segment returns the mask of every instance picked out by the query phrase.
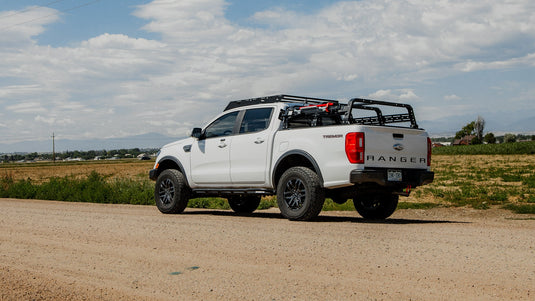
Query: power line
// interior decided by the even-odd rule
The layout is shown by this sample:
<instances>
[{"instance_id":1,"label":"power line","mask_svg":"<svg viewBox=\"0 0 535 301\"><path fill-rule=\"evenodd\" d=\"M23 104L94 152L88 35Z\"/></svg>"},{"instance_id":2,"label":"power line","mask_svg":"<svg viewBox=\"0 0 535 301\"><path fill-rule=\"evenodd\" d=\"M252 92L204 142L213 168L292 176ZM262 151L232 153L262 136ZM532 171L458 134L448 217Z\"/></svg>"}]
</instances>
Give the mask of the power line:
<instances>
[{"instance_id":1,"label":"power line","mask_svg":"<svg viewBox=\"0 0 535 301\"><path fill-rule=\"evenodd\" d=\"M33 10L37 8L44 7L48 7L48 6L65 0L56 0L43 5L33 6L30 7L26 9L19 11L13 13L5 16L2 16L2 18L8 18L17 15Z\"/></svg>"},{"instance_id":2,"label":"power line","mask_svg":"<svg viewBox=\"0 0 535 301\"><path fill-rule=\"evenodd\" d=\"M4 31L11 28L29 23L56 15L60 14L61 13L67 12L84 7L95 3L100 1L102 0L93 0L77 6L62 10L55 12L55 13L44 16L19 23L13 24L9 26L1 28L0 27L0 31Z\"/></svg>"}]
</instances>

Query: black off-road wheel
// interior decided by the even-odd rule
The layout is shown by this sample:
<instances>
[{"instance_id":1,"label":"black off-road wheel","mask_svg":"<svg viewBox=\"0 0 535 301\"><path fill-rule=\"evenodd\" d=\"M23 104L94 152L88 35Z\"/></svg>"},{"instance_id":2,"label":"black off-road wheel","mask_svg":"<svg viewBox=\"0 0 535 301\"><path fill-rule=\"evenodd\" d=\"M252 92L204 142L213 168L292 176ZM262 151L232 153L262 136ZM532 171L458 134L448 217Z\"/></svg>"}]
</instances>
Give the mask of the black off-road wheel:
<instances>
[{"instance_id":1,"label":"black off-road wheel","mask_svg":"<svg viewBox=\"0 0 535 301\"><path fill-rule=\"evenodd\" d=\"M257 209L259 205L261 200L261 196L251 195L239 195L233 196L228 197L228 201L231 208L234 212L242 214L248 214L253 212Z\"/></svg>"},{"instance_id":2,"label":"black off-road wheel","mask_svg":"<svg viewBox=\"0 0 535 301\"><path fill-rule=\"evenodd\" d=\"M190 189L184 176L180 171L172 169L166 169L157 177L155 188L155 202L160 212L167 214L175 214L183 212L188 203L190 195Z\"/></svg>"},{"instance_id":3,"label":"black off-road wheel","mask_svg":"<svg viewBox=\"0 0 535 301\"><path fill-rule=\"evenodd\" d=\"M377 192L373 193L358 193L353 200L354 206L358 213L363 217L367 219L381 220L387 218L393 214L397 207L399 196L393 194L389 192Z\"/></svg>"},{"instance_id":4,"label":"black off-road wheel","mask_svg":"<svg viewBox=\"0 0 535 301\"><path fill-rule=\"evenodd\" d=\"M325 199L325 192L321 185L318 175L310 169L305 167L293 167L284 172L278 183L277 190L277 203L282 215L291 220L309 220L315 217L321 212Z\"/></svg>"}]
</instances>

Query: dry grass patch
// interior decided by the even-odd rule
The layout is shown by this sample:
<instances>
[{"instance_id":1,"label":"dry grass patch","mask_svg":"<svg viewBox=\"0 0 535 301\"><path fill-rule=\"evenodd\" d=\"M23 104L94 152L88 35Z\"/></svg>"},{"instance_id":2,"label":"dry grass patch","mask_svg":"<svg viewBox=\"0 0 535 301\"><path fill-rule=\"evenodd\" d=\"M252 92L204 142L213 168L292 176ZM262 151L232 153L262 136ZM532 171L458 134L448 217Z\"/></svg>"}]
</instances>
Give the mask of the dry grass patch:
<instances>
[{"instance_id":1,"label":"dry grass patch","mask_svg":"<svg viewBox=\"0 0 535 301\"><path fill-rule=\"evenodd\" d=\"M35 183L42 183L54 177L62 178L67 177L78 179L85 178L94 171L108 179L130 179L135 180L144 179L148 179L148 171L154 166L154 161L142 161L131 159L129 160L107 161L60 162L55 163L28 163L0 164L0 176L13 178L15 180L31 179Z\"/></svg>"},{"instance_id":2,"label":"dry grass patch","mask_svg":"<svg viewBox=\"0 0 535 301\"><path fill-rule=\"evenodd\" d=\"M407 200L409 202L421 202L423 198L427 202L433 202L448 206L471 206L475 208L485 209L492 205L503 205L509 203L535 203L535 155L434 155L433 159L432 168L435 173L435 181L430 185L417 188Z\"/></svg>"}]
</instances>

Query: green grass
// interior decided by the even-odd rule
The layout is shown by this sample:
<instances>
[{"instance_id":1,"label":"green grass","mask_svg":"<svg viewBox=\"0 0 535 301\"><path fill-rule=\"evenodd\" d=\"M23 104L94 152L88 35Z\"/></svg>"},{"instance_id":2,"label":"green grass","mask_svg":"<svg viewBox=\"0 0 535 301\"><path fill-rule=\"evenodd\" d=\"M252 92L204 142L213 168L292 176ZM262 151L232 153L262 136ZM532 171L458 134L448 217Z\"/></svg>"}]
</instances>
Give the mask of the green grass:
<instances>
[{"instance_id":1,"label":"green grass","mask_svg":"<svg viewBox=\"0 0 535 301\"><path fill-rule=\"evenodd\" d=\"M478 209L487 209L493 206L502 206L510 204L524 204L535 203L535 156L531 155L440 155L434 157L432 169L435 173L435 181L429 185L418 187L410 198L417 197L416 202L420 199L430 199L441 205L458 207L467 206Z\"/></svg>"},{"instance_id":2,"label":"green grass","mask_svg":"<svg viewBox=\"0 0 535 301\"><path fill-rule=\"evenodd\" d=\"M230 209L230 207L226 199L220 198L196 198L198 199L193 199L189 200L188 205L189 208L195 208L214 209Z\"/></svg>"},{"instance_id":3,"label":"green grass","mask_svg":"<svg viewBox=\"0 0 535 301\"><path fill-rule=\"evenodd\" d=\"M403 202L399 202L398 205L397 209L430 209L440 207L440 205L436 203L425 202L421 203Z\"/></svg>"},{"instance_id":4,"label":"green grass","mask_svg":"<svg viewBox=\"0 0 535 301\"><path fill-rule=\"evenodd\" d=\"M507 143L497 144L488 144L461 146L457 146L439 147L433 149L433 154L436 155L501 155L524 154L535 154L535 141L530 141L526 142Z\"/></svg>"},{"instance_id":5,"label":"green grass","mask_svg":"<svg viewBox=\"0 0 535 301\"><path fill-rule=\"evenodd\" d=\"M535 214L535 205L533 204L508 204L502 207L506 209L507 209L519 214Z\"/></svg>"},{"instance_id":6,"label":"green grass","mask_svg":"<svg viewBox=\"0 0 535 301\"><path fill-rule=\"evenodd\" d=\"M154 204L154 196L153 198L154 185L149 180L143 181L137 181L125 179L120 179L107 182L105 177L93 171L86 179L77 179L70 177L54 177L41 184L33 183L31 179L15 181L9 176L5 176L0 179L0 197L11 198L53 200L75 202L83 202L106 203L129 204L150 205Z\"/></svg>"},{"instance_id":7,"label":"green grass","mask_svg":"<svg viewBox=\"0 0 535 301\"><path fill-rule=\"evenodd\" d=\"M324 203L323 208L322 210L327 211L354 211L355 209L351 200L349 200L346 202L342 204L338 204L333 201L329 198L327 198Z\"/></svg>"}]
</instances>

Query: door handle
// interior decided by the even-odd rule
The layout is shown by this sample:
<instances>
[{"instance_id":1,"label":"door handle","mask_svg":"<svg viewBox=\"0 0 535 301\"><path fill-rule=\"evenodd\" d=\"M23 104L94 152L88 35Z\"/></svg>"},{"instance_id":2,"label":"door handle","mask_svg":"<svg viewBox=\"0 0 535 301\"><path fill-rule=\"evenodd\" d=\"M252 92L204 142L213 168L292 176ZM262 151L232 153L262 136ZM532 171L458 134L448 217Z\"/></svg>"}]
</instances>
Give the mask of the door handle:
<instances>
[{"instance_id":1,"label":"door handle","mask_svg":"<svg viewBox=\"0 0 535 301\"><path fill-rule=\"evenodd\" d=\"M227 146L226 142L225 144L225 139L221 139L220 141L220 145L217 147L222 148L223 148Z\"/></svg>"},{"instance_id":2,"label":"door handle","mask_svg":"<svg viewBox=\"0 0 535 301\"><path fill-rule=\"evenodd\" d=\"M253 143L258 144L262 144L265 140L261 138L259 138Z\"/></svg>"}]
</instances>

